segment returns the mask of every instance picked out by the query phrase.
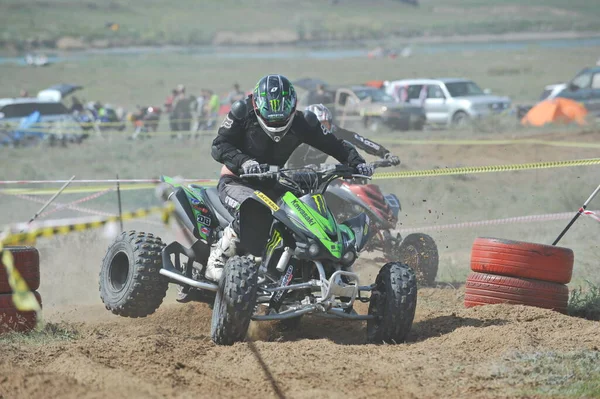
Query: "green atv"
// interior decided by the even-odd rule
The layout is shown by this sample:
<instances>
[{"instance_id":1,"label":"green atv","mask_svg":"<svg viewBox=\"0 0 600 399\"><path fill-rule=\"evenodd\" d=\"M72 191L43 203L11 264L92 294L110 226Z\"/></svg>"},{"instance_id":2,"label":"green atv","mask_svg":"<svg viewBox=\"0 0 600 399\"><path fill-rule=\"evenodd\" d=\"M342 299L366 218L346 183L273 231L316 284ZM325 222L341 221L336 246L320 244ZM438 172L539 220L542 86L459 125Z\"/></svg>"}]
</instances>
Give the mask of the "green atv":
<instances>
[{"instance_id":1,"label":"green atv","mask_svg":"<svg viewBox=\"0 0 600 399\"><path fill-rule=\"evenodd\" d=\"M288 190L276 203L259 190L240 206L240 238L246 252L230 258L225 266L222 278L218 285L203 276L210 249L233 218L219 200L216 189L194 185L182 186L166 176L162 180L176 189L167 198L174 203L176 218L196 240L189 249L176 241L166 246L154 235L135 231L122 233L109 248L100 272L100 289L103 302L113 313L127 317L144 317L154 312L163 301L169 282L180 284L180 301L195 300L210 303L214 301L211 331L213 341L218 344L230 345L244 339L251 320L279 320L293 327L305 313L354 320L367 320L367 341L374 343L399 343L405 340L413 322L417 298L416 278L412 269L403 263L389 262L381 268L374 284L361 287L358 275L351 271L353 263L372 235L369 218L364 212L342 223L337 222L326 204L324 194L330 182L336 179L357 177L349 166L336 165L325 170L302 169L280 169L274 166L264 173L241 175L245 179L274 179ZM368 315L357 314L353 308L355 300L369 303ZM187 257L187 262L181 262L181 256Z\"/></svg>"}]
</instances>

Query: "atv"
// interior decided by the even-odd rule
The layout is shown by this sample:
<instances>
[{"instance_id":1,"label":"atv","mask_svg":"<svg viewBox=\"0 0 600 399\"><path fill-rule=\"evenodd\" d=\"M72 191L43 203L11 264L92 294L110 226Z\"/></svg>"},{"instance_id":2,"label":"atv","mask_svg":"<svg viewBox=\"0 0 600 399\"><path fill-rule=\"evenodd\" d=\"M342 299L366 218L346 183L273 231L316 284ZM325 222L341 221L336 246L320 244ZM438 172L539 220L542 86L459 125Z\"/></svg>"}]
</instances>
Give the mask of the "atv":
<instances>
[{"instance_id":1,"label":"atv","mask_svg":"<svg viewBox=\"0 0 600 399\"><path fill-rule=\"evenodd\" d=\"M240 238L246 251L230 258L225 265L222 278L218 284L204 278L205 267L211 248L233 218L219 200L216 189L194 185L184 186L167 177L161 179L176 189L167 197L174 205L176 218L196 240L189 248L176 241L166 245L154 234L132 231L122 233L109 248L103 262L100 274L100 293L106 308L116 314L127 317L144 317L153 313L160 306L170 283L180 284L186 298L213 303L211 334L215 344L230 345L245 338L250 321L279 320L293 327L305 313L343 319L367 320L367 341L373 343L399 343L404 341L412 326L417 300L417 286L415 274L408 265L398 262L387 262L380 270L374 284L360 286L358 275L352 271L352 265L371 237L369 215L362 213L339 224L327 206L324 195L331 181L340 178L366 177L353 174L353 168L337 164L328 170L300 169L281 169L264 165L263 173L241 175L245 179L275 179L287 192L276 202L260 191L255 191L254 196L242 203L239 210ZM353 309L356 300L369 303L368 314L359 314Z\"/></svg>"},{"instance_id":2,"label":"atv","mask_svg":"<svg viewBox=\"0 0 600 399\"><path fill-rule=\"evenodd\" d=\"M397 196L393 194L384 195L379 186L362 182L335 180L328 188L325 194L327 201L334 213L337 220L344 220L352 217L361 212L366 212L371 219L371 227L374 233L373 237L365 247L366 252L379 251L383 252L385 261L400 261L409 265L415 272L419 283L426 286L430 286L434 284L438 269L439 258L436 244L432 237L426 234L418 233L411 234L403 238L399 233L393 235L392 230L396 228L401 205ZM383 159L370 163L376 168L393 166L390 161Z\"/></svg>"}]
</instances>

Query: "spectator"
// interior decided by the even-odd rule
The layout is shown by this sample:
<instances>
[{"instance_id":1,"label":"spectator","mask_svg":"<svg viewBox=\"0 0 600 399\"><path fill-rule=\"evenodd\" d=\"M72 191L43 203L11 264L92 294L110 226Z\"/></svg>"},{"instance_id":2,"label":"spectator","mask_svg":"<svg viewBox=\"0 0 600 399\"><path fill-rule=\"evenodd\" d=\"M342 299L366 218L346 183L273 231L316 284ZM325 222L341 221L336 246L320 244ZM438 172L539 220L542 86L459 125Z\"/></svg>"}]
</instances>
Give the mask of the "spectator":
<instances>
[{"instance_id":1,"label":"spectator","mask_svg":"<svg viewBox=\"0 0 600 399\"><path fill-rule=\"evenodd\" d=\"M83 105L79 99L75 96L73 96L71 102L70 112L72 113L77 112L79 113L84 111L84 109Z\"/></svg>"},{"instance_id":2,"label":"spectator","mask_svg":"<svg viewBox=\"0 0 600 399\"><path fill-rule=\"evenodd\" d=\"M167 97L164 104L165 111L168 113L171 113L173 108L173 103L177 94L177 90L173 89L171 93L171 95L167 96Z\"/></svg>"},{"instance_id":3,"label":"spectator","mask_svg":"<svg viewBox=\"0 0 600 399\"><path fill-rule=\"evenodd\" d=\"M173 111L171 115L172 117L171 121L173 122L172 126L176 127L175 131L191 131L191 120L192 116L191 111L191 99L185 97L185 90L178 90L178 94L174 103Z\"/></svg>"},{"instance_id":4,"label":"spectator","mask_svg":"<svg viewBox=\"0 0 600 399\"><path fill-rule=\"evenodd\" d=\"M200 94L196 99L195 104L195 110L196 120L194 124L193 131L197 132L203 128L206 118L206 107L207 99L205 96L205 90L203 89Z\"/></svg>"},{"instance_id":5,"label":"spectator","mask_svg":"<svg viewBox=\"0 0 600 399\"><path fill-rule=\"evenodd\" d=\"M238 83L234 83L233 88L233 90L228 94L227 101L230 105L239 100L243 100L246 96L244 92L240 90L240 87Z\"/></svg>"},{"instance_id":6,"label":"spectator","mask_svg":"<svg viewBox=\"0 0 600 399\"><path fill-rule=\"evenodd\" d=\"M173 95L172 110L169 119L171 131L178 131L185 130L189 131L191 126L191 116L189 100L185 96L185 87L179 83L173 91ZM187 118L187 124L185 121ZM182 104L178 103L182 102Z\"/></svg>"},{"instance_id":7,"label":"spectator","mask_svg":"<svg viewBox=\"0 0 600 399\"><path fill-rule=\"evenodd\" d=\"M24 89L21 89L20 93L20 97L29 97L28 91Z\"/></svg>"},{"instance_id":8,"label":"spectator","mask_svg":"<svg viewBox=\"0 0 600 399\"><path fill-rule=\"evenodd\" d=\"M219 111L220 107L220 101L219 96L215 94L212 90L208 89L203 90L206 103L205 107L206 113L208 119L206 123L206 130L213 128L215 126Z\"/></svg>"},{"instance_id":9,"label":"spectator","mask_svg":"<svg viewBox=\"0 0 600 399\"><path fill-rule=\"evenodd\" d=\"M407 102L409 101L408 94L408 85L401 86L396 85L394 88L393 92L393 96L396 102L403 103Z\"/></svg>"}]
</instances>

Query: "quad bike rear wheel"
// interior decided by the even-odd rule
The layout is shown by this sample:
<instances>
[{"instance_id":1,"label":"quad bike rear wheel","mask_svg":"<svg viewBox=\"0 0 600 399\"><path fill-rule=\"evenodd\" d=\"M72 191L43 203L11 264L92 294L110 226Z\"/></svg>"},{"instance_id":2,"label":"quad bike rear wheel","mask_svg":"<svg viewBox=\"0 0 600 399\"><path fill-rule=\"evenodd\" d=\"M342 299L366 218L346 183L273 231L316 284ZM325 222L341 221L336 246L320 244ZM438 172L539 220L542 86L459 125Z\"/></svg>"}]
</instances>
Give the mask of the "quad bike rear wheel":
<instances>
[{"instance_id":1,"label":"quad bike rear wheel","mask_svg":"<svg viewBox=\"0 0 600 399\"><path fill-rule=\"evenodd\" d=\"M426 234L419 233L415 233L409 235L403 239L399 245L392 249L392 254L394 259L389 259L392 261L398 261L406 264L414 270L418 283L424 286L430 286L434 284L437 275L439 262L439 256L437 247L432 237Z\"/></svg>"},{"instance_id":2,"label":"quad bike rear wheel","mask_svg":"<svg viewBox=\"0 0 600 399\"><path fill-rule=\"evenodd\" d=\"M232 345L237 342L243 341L246 335L256 303L258 283L258 266L247 257L239 256L233 256L226 263L216 296L213 308L211 331L212 340L218 345Z\"/></svg>"},{"instance_id":3,"label":"quad bike rear wheel","mask_svg":"<svg viewBox=\"0 0 600 399\"><path fill-rule=\"evenodd\" d=\"M370 343L403 343L411 329L415 313L417 300L417 284L414 272L408 265L397 262L391 262L384 265L380 270L375 282L375 287L371 295L368 314L375 317L367 321L367 338Z\"/></svg>"},{"instance_id":4,"label":"quad bike rear wheel","mask_svg":"<svg viewBox=\"0 0 600 399\"><path fill-rule=\"evenodd\" d=\"M100 296L107 309L120 316L136 318L145 317L155 312L162 302L168 288L168 279L158 273L162 267L161 251L165 245L160 238L150 233L128 231L118 236L109 248L103 261L100 276Z\"/></svg>"}]
</instances>

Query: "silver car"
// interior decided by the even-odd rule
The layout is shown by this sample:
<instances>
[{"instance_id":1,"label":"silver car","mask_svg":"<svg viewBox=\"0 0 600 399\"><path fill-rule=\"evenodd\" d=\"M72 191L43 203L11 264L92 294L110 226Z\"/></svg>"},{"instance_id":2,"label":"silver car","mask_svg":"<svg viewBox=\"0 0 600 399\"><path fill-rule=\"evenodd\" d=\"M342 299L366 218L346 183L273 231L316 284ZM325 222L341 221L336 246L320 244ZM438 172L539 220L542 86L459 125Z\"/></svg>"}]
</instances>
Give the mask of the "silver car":
<instances>
[{"instance_id":1,"label":"silver car","mask_svg":"<svg viewBox=\"0 0 600 399\"><path fill-rule=\"evenodd\" d=\"M509 109L512 101L507 97L494 96L481 89L477 84L470 80L457 78L446 78L444 79L411 79L386 82L386 92L400 102L407 102L417 105L423 105L428 123L449 125L463 123L473 119L485 117L496 113L500 113Z\"/></svg>"}]
</instances>

